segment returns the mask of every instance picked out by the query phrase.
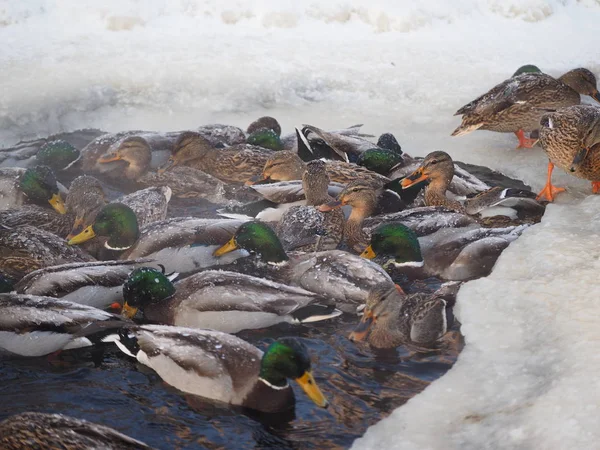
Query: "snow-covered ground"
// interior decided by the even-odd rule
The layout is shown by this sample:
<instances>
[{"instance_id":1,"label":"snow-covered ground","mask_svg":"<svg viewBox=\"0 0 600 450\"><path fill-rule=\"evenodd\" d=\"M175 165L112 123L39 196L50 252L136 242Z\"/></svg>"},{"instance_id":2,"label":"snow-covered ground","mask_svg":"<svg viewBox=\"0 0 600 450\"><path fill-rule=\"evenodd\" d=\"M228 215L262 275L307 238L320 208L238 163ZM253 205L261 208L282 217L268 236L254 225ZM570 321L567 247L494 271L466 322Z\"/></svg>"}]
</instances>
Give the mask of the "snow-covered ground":
<instances>
[{"instance_id":1,"label":"snow-covered ground","mask_svg":"<svg viewBox=\"0 0 600 450\"><path fill-rule=\"evenodd\" d=\"M541 189L545 181L546 159L541 149L515 151L515 136L480 132L457 138L449 136L460 120L452 115L455 110L529 62L554 76L583 65L600 77L598 37L600 6L599 0L463 0L459 1L357 0L148 0L0 1L0 67L0 145L7 146L21 139L92 126L114 132L122 129L179 130L215 121L243 126L264 113L278 117L285 131L304 123L332 129L363 122L366 133L394 132L406 153L421 155L442 148L458 159L495 168ZM600 434L595 422L599 393L595 375L599 357L594 347L600 336L595 320L594 301L598 296L600 198L588 197L590 185L556 170L555 184L568 186L571 191L548 209L542 224L531 228L503 254L490 278L469 283L460 293L458 312L468 344L454 369L356 442L355 448L545 448L594 448Z\"/></svg>"}]
</instances>

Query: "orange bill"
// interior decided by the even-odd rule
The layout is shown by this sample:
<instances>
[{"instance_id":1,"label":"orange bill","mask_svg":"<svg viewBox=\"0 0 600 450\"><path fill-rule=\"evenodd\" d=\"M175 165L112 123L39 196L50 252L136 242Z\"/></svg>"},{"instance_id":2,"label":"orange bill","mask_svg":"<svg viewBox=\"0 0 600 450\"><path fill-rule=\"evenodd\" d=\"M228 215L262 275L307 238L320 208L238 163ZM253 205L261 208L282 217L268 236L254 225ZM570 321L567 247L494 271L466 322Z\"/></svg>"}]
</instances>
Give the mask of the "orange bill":
<instances>
[{"instance_id":1,"label":"orange bill","mask_svg":"<svg viewBox=\"0 0 600 450\"><path fill-rule=\"evenodd\" d=\"M360 256L367 259L373 259L376 257L376 253L373 250L371 245L369 245L361 254Z\"/></svg>"},{"instance_id":2,"label":"orange bill","mask_svg":"<svg viewBox=\"0 0 600 450\"><path fill-rule=\"evenodd\" d=\"M361 320L353 332L349 336L350 341L364 341L368 335L370 328L375 321L372 311L366 309L361 319Z\"/></svg>"},{"instance_id":3,"label":"orange bill","mask_svg":"<svg viewBox=\"0 0 600 450\"><path fill-rule=\"evenodd\" d=\"M103 155L98 159L98 163L107 163L115 161L118 161L122 159L120 155L116 152L110 152Z\"/></svg>"},{"instance_id":4,"label":"orange bill","mask_svg":"<svg viewBox=\"0 0 600 450\"><path fill-rule=\"evenodd\" d=\"M127 302L125 302L122 307L122 309L121 314L126 317L126 318L131 319L135 316L138 311L138 308L133 307L129 306Z\"/></svg>"},{"instance_id":5,"label":"orange bill","mask_svg":"<svg viewBox=\"0 0 600 450\"><path fill-rule=\"evenodd\" d=\"M424 174L423 168L419 168L410 175L404 178L401 183L402 188L407 188L420 182L428 179L428 176Z\"/></svg>"},{"instance_id":6,"label":"orange bill","mask_svg":"<svg viewBox=\"0 0 600 450\"><path fill-rule=\"evenodd\" d=\"M338 208L342 206L344 204L340 201L333 201L326 203L319 206L319 211L323 212L327 212Z\"/></svg>"}]
</instances>

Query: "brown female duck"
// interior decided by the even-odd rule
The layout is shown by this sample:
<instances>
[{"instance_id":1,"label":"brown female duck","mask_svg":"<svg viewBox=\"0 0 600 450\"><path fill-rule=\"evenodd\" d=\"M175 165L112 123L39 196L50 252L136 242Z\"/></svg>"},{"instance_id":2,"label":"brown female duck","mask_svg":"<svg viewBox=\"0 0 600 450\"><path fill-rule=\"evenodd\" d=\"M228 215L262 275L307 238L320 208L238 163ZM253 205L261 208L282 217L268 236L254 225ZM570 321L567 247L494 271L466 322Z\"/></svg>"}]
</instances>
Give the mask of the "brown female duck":
<instances>
[{"instance_id":1,"label":"brown female duck","mask_svg":"<svg viewBox=\"0 0 600 450\"><path fill-rule=\"evenodd\" d=\"M566 189L552 186L551 175L555 164L575 176L592 181L593 193L600 193L600 108L586 105L578 105L566 108L562 108L555 112L547 114L541 119L540 140L543 148L549 158L547 184L539 194L538 199L553 201L556 194Z\"/></svg>"},{"instance_id":2,"label":"brown female duck","mask_svg":"<svg viewBox=\"0 0 600 450\"><path fill-rule=\"evenodd\" d=\"M459 136L478 129L502 132L514 132L519 139L519 148L530 148L535 144L535 140L525 138L524 132L538 130L540 119L544 113L544 109L552 109L580 104L581 100L580 95L588 95L600 102L600 96L594 74L585 68L578 68L570 71L557 79L542 73L525 73L511 78L499 84L483 95L459 109L454 115L463 115L461 125L453 132L451 136Z\"/></svg>"}]
</instances>

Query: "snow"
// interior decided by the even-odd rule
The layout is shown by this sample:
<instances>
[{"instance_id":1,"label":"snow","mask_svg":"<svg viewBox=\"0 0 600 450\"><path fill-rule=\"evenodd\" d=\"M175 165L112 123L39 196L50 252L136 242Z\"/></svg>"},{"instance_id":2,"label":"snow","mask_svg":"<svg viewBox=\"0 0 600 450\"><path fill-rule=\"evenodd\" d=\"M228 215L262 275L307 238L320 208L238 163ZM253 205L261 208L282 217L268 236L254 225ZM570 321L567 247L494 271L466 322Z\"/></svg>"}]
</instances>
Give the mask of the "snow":
<instances>
[{"instance_id":1,"label":"snow","mask_svg":"<svg viewBox=\"0 0 600 450\"><path fill-rule=\"evenodd\" d=\"M575 67L585 67L600 75L596 38L600 14L598 0L476 0L415 2L408 0L264 0L251 2L239 0L122 0L63 2L32 0L25 2L0 0L0 38L4 45L0 57L3 75L0 79L0 145L10 145L18 140L91 126L113 131L132 129L167 131L220 122L246 127L254 118L267 114L279 119L285 134L301 123L334 129L364 122L364 133L393 132L407 153L422 156L434 150L447 150L454 159L490 166L540 189L545 181L547 160L541 149L515 150L515 136L478 131L462 137L449 137L460 121L453 112L526 64L534 64L555 77ZM594 448L600 433L594 423L600 396L595 375L600 364L593 344L598 341L596 309L600 248L597 226L600 198L590 197L590 184L556 169L554 183L570 189L547 209L542 224L530 228L504 252L490 277L469 283L460 291L457 312L467 343L454 369L373 428L353 446L358 449L383 448L475 448Z\"/></svg>"}]
</instances>

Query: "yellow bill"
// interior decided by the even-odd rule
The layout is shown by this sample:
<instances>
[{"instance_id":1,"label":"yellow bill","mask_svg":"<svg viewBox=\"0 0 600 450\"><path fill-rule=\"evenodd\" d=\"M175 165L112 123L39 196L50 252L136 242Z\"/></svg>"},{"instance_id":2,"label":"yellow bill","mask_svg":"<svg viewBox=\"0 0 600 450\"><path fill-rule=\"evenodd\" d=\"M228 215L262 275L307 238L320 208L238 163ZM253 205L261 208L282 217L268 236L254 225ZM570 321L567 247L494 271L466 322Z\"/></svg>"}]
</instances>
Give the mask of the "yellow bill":
<instances>
[{"instance_id":1,"label":"yellow bill","mask_svg":"<svg viewBox=\"0 0 600 450\"><path fill-rule=\"evenodd\" d=\"M367 259L373 259L376 257L376 253L373 250L371 245L370 245L366 247L366 248L361 254L360 256Z\"/></svg>"},{"instance_id":2,"label":"yellow bill","mask_svg":"<svg viewBox=\"0 0 600 450\"><path fill-rule=\"evenodd\" d=\"M235 241L235 237L232 237L228 242L213 252L213 256L221 256L228 253L238 249L238 247Z\"/></svg>"},{"instance_id":3,"label":"yellow bill","mask_svg":"<svg viewBox=\"0 0 600 450\"><path fill-rule=\"evenodd\" d=\"M126 318L131 319L137 314L138 310L138 308L133 307L129 306L127 302L125 302L122 307L122 309L121 314L126 317Z\"/></svg>"},{"instance_id":4,"label":"yellow bill","mask_svg":"<svg viewBox=\"0 0 600 450\"><path fill-rule=\"evenodd\" d=\"M315 380L311 372L307 371L300 377L295 380L302 388L307 395L314 403L320 407L325 408L329 406L328 402L323 394L317 385Z\"/></svg>"},{"instance_id":5,"label":"yellow bill","mask_svg":"<svg viewBox=\"0 0 600 450\"><path fill-rule=\"evenodd\" d=\"M51 205L57 212L61 214L65 214L66 213L66 209L63 201L59 194L53 194L53 195L49 201Z\"/></svg>"},{"instance_id":6,"label":"yellow bill","mask_svg":"<svg viewBox=\"0 0 600 450\"><path fill-rule=\"evenodd\" d=\"M68 239L68 244L70 245L74 245L83 243L95 237L95 233L92 227L92 225L90 225L81 232L69 240Z\"/></svg>"},{"instance_id":7,"label":"yellow bill","mask_svg":"<svg viewBox=\"0 0 600 450\"><path fill-rule=\"evenodd\" d=\"M74 222L71 232L67 235L66 239L69 240L71 239L81 232L84 228L84 219L81 217L77 217Z\"/></svg>"}]
</instances>

